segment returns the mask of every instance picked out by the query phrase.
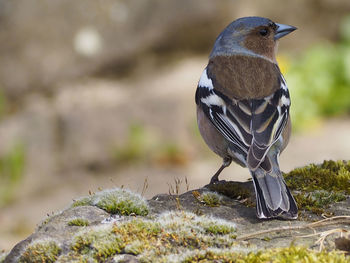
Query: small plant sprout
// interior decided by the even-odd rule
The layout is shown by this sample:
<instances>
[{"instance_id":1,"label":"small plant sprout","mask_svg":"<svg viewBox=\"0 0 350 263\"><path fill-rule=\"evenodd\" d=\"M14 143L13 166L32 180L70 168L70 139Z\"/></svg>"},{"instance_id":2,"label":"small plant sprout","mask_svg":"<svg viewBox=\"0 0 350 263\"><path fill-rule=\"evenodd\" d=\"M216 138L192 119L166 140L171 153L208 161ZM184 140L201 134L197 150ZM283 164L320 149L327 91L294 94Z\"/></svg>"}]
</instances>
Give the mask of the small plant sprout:
<instances>
[{"instance_id":1,"label":"small plant sprout","mask_svg":"<svg viewBox=\"0 0 350 263\"><path fill-rule=\"evenodd\" d=\"M148 178L146 177L144 181L143 188L142 189L141 196L144 196L145 193L148 188L149 184L148 186Z\"/></svg>"}]
</instances>

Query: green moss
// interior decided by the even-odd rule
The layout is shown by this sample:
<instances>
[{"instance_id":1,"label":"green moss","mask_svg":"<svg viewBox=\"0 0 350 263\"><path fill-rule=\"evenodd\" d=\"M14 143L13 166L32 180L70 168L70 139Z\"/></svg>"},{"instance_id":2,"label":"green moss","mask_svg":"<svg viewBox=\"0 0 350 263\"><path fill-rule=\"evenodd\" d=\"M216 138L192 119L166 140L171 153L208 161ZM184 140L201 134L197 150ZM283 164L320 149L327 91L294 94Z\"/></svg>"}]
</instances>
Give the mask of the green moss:
<instances>
[{"instance_id":1,"label":"green moss","mask_svg":"<svg viewBox=\"0 0 350 263\"><path fill-rule=\"evenodd\" d=\"M140 262L240 262L335 262L350 262L348 258L341 254L333 252L329 253L324 252L320 253L312 251L302 247L294 247L257 251L253 251L239 243L235 239L235 225L228 221L206 216L200 216L187 212L167 212L153 218L140 217L136 218L131 217L126 221L117 221L113 223L83 228L75 236L70 246L70 253L58 257L58 262L108 262L113 258L121 259L118 255L128 254L135 255ZM43 261L38 249L32 246L35 252L31 251L26 253L37 256L36 261L21 261L24 262L54 262L52 261ZM56 252L55 261L60 252ZM40 249L46 253L48 249Z\"/></svg>"},{"instance_id":2,"label":"green moss","mask_svg":"<svg viewBox=\"0 0 350 263\"><path fill-rule=\"evenodd\" d=\"M193 225L202 229L201 231L204 231L205 234L222 235L226 235L230 234L231 239L232 237L233 239L234 235L232 235L236 230L236 226L234 223L224 220L216 218L203 216L205 217L197 217L193 220L194 219L191 220Z\"/></svg>"},{"instance_id":3,"label":"green moss","mask_svg":"<svg viewBox=\"0 0 350 263\"><path fill-rule=\"evenodd\" d=\"M316 190L321 190L341 192L342 191L346 193L346 194L350 194L350 161L324 161L321 165L317 165L313 164L300 168L295 169L285 175L285 179L287 184L291 190L294 190L310 192Z\"/></svg>"},{"instance_id":4,"label":"green moss","mask_svg":"<svg viewBox=\"0 0 350 263\"><path fill-rule=\"evenodd\" d=\"M0 251L0 263L3 263L5 259L9 252L4 252Z\"/></svg>"},{"instance_id":5,"label":"green moss","mask_svg":"<svg viewBox=\"0 0 350 263\"><path fill-rule=\"evenodd\" d=\"M104 262L104 260L118 253L120 253L124 246L119 237L114 233L110 227L100 227L92 230L84 231L79 234L75 237L73 242L71 248L76 254L81 255L87 255L91 257L99 262Z\"/></svg>"},{"instance_id":6,"label":"green moss","mask_svg":"<svg viewBox=\"0 0 350 263\"><path fill-rule=\"evenodd\" d=\"M209 233L211 233L215 235L224 235L229 234L235 232L235 228L231 226L218 224L212 224L205 227L205 230ZM232 236L230 237L234 237L236 236Z\"/></svg>"},{"instance_id":7,"label":"green moss","mask_svg":"<svg viewBox=\"0 0 350 263\"><path fill-rule=\"evenodd\" d=\"M79 255L88 256L94 260L100 262L118 254L132 254L138 256L141 262L158 262L163 257L174 253L179 255L188 249L205 249L209 247L215 247L230 248L235 242L234 237L235 225L227 221L204 216L199 217L191 213L181 212L169 212L152 219L140 218L134 218L127 221L111 224L107 224L102 227L93 227L82 230L75 238L71 246L72 252L70 258L79 258Z\"/></svg>"},{"instance_id":8,"label":"green moss","mask_svg":"<svg viewBox=\"0 0 350 263\"><path fill-rule=\"evenodd\" d=\"M146 249L152 249L153 244L155 244L159 234L161 233L161 227L159 223L155 221L151 221L140 219L134 219L134 220L120 224L113 227L113 232L119 236L120 236L123 241L125 245L125 252L136 255L140 254Z\"/></svg>"},{"instance_id":9,"label":"green moss","mask_svg":"<svg viewBox=\"0 0 350 263\"><path fill-rule=\"evenodd\" d=\"M74 241L70 248L76 253L70 256L76 258L80 255L87 255L99 262L102 262L110 257L120 253L125 253L137 255L142 253L146 249L150 250L156 242L157 236L161 233L161 229L159 223L150 221L146 221L142 219L136 219L129 221L114 225L110 224L103 227L99 227L83 231L74 238Z\"/></svg>"},{"instance_id":10,"label":"green moss","mask_svg":"<svg viewBox=\"0 0 350 263\"><path fill-rule=\"evenodd\" d=\"M317 214L321 214L333 203L345 200L348 195L350 195L350 161L325 161L320 165L312 164L304 167L295 169L284 175L286 183L292 191L300 210L307 210ZM211 190L234 199L238 199L243 201L242 203L250 207L254 207L255 203L252 189L249 189L247 183L233 182L218 182L220 183L206 185L206 187ZM212 205L212 200L208 198L207 203ZM200 201L204 201L202 197L196 196Z\"/></svg>"},{"instance_id":11,"label":"green moss","mask_svg":"<svg viewBox=\"0 0 350 263\"><path fill-rule=\"evenodd\" d=\"M156 239L149 243L149 247L155 247L151 250L145 249L140 258L144 262L162 262L159 258L173 254L180 255L188 249L206 249L209 247L217 247L226 248L232 246L235 242L234 238L232 234L235 230L235 225L232 223L227 221L205 216L197 216L191 213L185 212L172 212L163 214L157 219L162 231L157 234ZM165 262L169 262L166 260L163 261Z\"/></svg>"},{"instance_id":12,"label":"green moss","mask_svg":"<svg viewBox=\"0 0 350 263\"><path fill-rule=\"evenodd\" d=\"M61 255L58 259L57 262L62 263L84 263L97 262L97 260L93 259L92 259L90 255L83 254L79 254L75 252L71 252L65 255Z\"/></svg>"},{"instance_id":13,"label":"green moss","mask_svg":"<svg viewBox=\"0 0 350 263\"><path fill-rule=\"evenodd\" d=\"M202 193L199 197L199 200L208 206L212 207L219 206L222 198L219 194L212 192L204 192L206 193Z\"/></svg>"},{"instance_id":14,"label":"green moss","mask_svg":"<svg viewBox=\"0 0 350 263\"><path fill-rule=\"evenodd\" d=\"M115 190L108 191L108 190L101 193L95 198L94 203L96 206L108 212L113 214L128 215L132 214L144 216L148 214L148 206L145 200L140 196L134 193L121 189L113 189Z\"/></svg>"},{"instance_id":15,"label":"green moss","mask_svg":"<svg viewBox=\"0 0 350 263\"><path fill-rule=\"evenodd\" d=\"M342 263L349 262L350 258L346 257L342 254L335 252L316 252L308 249L304 247L297 247L293 246L288 248L272 249L263 250L256 252L244 253L233 250L227 250L229 251L221 250L223 251L217 250L199 251L191 255L186 257L182 260L177 262L189 263L192 262L223 262L252 263L265 262L288 263L286 262L293 263L305 262L312 263L334 263L332 262Z\"/></svg>"},{"instance_id":16,"label":"green moss","mask_svg":"<svg viewBox=\"0 0 350 263\"><path fill-rule=\"evenodd\" d=\"M82 218L77 218L70 220L68 223L69 226L87 226L89 225L89 221Z\"/></svg>"},{"instance_id":17,"label":"green moss","mask_svg":"<svg viewBox=\"0 0 350 263\"><path fill-rule=\"evenodd\" d=\"M144 249L144 243L142 241L138 240L135 240L126 245L124 250L126 254L138 255L142 253Z\"/></svg>"},{"instance_id":18,"label":"green moss","mask_svg":"<svg viewBox=\"0 0 350 263\"><path fill-rule=\"evenodd\" d=\"M72 207L89 205L96 206L102 209L111 214L130 215L132 214L144 216L148 214L149 210L148 205L145 199L138 194L130 192L130 191L118 188L114 188L116 189L105 190L92 195L87 197L85 197L73 202Z\"/></svg>"},{"instance_id":19,"label":"green moss","mask_svg":"<svg viewBox=\"0 0 350 263\"><path fill-rule=\"evenodd\" d=\"M48 263L55 262L61 252L61 248L53 241L40 241L42 242L37 242L30 245L25 250L20 257L19 262L28 263L40 263L40 262L44 263Z\"/></svg>"},{"instance_id":20,"label":"green moss","mask_svg":"<svg viewBox=\"0 0 350 263\"><path fill-rule=\"evenodd\" d=\"M126 200L128 199L121 200L115 199L112 193L111 195L107 195L96 202L96 206L108 212L108 213L125 215L129 215L133 213L139 215L147 215L147 209L143 207L135 207L135 206L132 200Z\"/></svg>"},{"instance_id":21,"label":"green moss","mask_svg":"<svg viewBox=\"0 0 350 263\"><path fill-rule=\"evenodd\" d=\"M323 190L315 190L314 192L298 193L294 194L294 196L297 202L298 206L304 209L311 211L316 214L321 214L325 212L324 208L328 208L331 203L338 202L345 200L346 198L344 194L335 192L330 192Z\"/></svg>"},{"instance_id":22,"label":"green moss","mask_svg":"<svg viewBox=\"0 0 350 263\"><path fill-rule=\"evenodd\" d=\"M92 198L90 197L84 197L77 200L74 200L72 205L71 205L72 207L85 206L92 205L91 202Z\"/></svg>"},{"instance_id":23,"label":"green moss","mask_svg":"<svg viewBox=\"0 0 350 263\"><path fill-rule=\"evenodd\" d=\"M320 165L311 164L305 167L295 169L285 175L285 180L289 188L294 192L294 196L300 208L311 211L317 214L322 214L331 203L338 202L346 199L346 195L350 195L350 161L346 162L344 161L325 161Z\"/></svg>"}]
</instances>

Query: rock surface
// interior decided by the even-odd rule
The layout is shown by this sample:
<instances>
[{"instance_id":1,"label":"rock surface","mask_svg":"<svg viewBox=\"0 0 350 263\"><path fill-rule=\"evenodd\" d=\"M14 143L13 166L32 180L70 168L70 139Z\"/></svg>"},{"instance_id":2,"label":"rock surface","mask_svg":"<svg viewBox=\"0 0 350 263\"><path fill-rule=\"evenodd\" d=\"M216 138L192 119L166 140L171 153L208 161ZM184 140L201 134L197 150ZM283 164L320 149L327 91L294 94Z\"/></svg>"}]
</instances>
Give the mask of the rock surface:
<instances>
[{"instance_id":1,"label":"rock surface","mask_svg":"<svg viewBox=\"0 0 350 263\"><path fill-rule=\"evenodd\" d=\"M234 224L234 234L226 235L232 230L220 230L216 232L211 232L211 236L219 236L223 234L223 238L227 238L227 242L232 242L243 251L253 251L257 249L288 247L292 245L302 245L310 248L323 247L334 249L334 238L339 237L339 228L344 232L349 231L350 200L349 195L344 201L332 204L326 212L332 212L334 216L346 216L338 218L329 219L332 224L326 223L309 227L301 227L323 218L309 212L301 211L299 219L294 221L276 220L257 220L255 213L255 208L246 206L247 202L240 193L233 193L229 195L237 198L233 199L213 192L209 189L220 189L219 185L238 184L238 188L253 195L252 182L238 183L221 181L216 185L208 185L203 188L187 192L181 195L157 195L148 201L149 213L145 218L129 211L129 216L113 215L107 212L118 200L103 199L103 193L109 193L114 192L123 194L123 190L117 189L98 193L99 198L96 202L94 195L80 199L74 202L72 206L63 211L44 220L33 234L15 246L5 259L3 263L18 262L28 262L23 259L24 254L28 255L28 250L33 249L34 245L44 241L54 241L58 247L53 257L57 262L70 262L73 256L71 250L87 255L86 249L91 250L98 250L101 246L96 243L102 234L97 234L89 241L88 235L99 229L110 227L116 231L122 230L123 223L136 222L135 224L151 224L157 221L160 224L172 219L166 218L170 211L176 211L169 217L176 217L177 212L181 213L188 212L190 220L184 223L196 225L203 217L213 221L209 225L229 226ZM111 252L111 247L96 258L97 251L94 255L97 262L139 262L138 254L140 253L137 249L132 250L124 244L118 244L124 248L118 252ZM327 236L324 242L317 243L320 233L334 229L334 233ZM250 238L245 235L276 228L280 230L259 234ZM138 232L128 228L127 237L137 236ZM78 250L77 239L85 245L85 250ZM175 237L170 246L179 245ZM158 235L166 235L165 230L159 230ZM138 199L143 202L141 196L135 195L134 201ZM198 225L189 232L194 232L202 225ZM299 228L299 229L288 231L284 228ZM219 243L217 250L221 249L224 243ZM81 220L72 224L72 220L77 219ZM318 234L312 235L315 230Z\"/></svg>"}]
</instances>

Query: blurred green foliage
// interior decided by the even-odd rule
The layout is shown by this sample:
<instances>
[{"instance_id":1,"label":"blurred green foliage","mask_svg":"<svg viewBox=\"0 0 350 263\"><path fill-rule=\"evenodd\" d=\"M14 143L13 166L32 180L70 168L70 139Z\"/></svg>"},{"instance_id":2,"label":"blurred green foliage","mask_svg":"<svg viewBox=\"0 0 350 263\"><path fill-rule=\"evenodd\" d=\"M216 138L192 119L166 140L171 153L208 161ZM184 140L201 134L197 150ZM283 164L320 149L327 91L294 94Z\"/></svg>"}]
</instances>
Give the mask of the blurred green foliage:
<instances>
[{"instance_id":1,"label":"blurred green foliage","mask_svg":"<svg viewBox=\"0 0 350 263\"><path fill-rule=\"evenodd\" d=\"M300 129L308 127L324 117L338 116L350 112L350 15L344 19L340 29L340 40L337 44L324 43L314 46L305 51L304 55L294 60L285 74L290 92L292 101L291 114L295 129Z\"/></svg>"},{"instance_id":2,"label":"blurred green foliage","mask_svg":"<svg viewBox=\"0 0 350 263\"><path fill-rule=\"evenodd\" d=\"M133 124L129 126L128 137L123 145L117 146L114 150L113 156L114 161L118 164L128 164L128 163L141 161L146 155L149 150L147 144L147 137L146 132L143 126L139 124Z\"/></svg>"},{"instance_id":3,"label":"blurred green foliage","mask_svg":"<svg viewBox=\"0 0 350 263\"><path fill-rule=\"evenodd\" d=\"M189 158L188 154L181 144L161 138L145 128L142 124L134 123L129 126L128 136L124 143L113 148L112 155L113 160L118 166L140 163L145 163L164 166L170 165L177 166L186 165Z\"/></svg>"},{"instance_id":4,"label":"blurred green foliage","mask_svg":"<svg viewBox=\"0 0 350 263\"><path fill-rule=\"evenodd\" d=\"M0 119L2 118L5 112L6 103L5 96L0 88Z\"/></svg>"},{"instance_id":5,"label":"blurred green foliage","mask_svg":"<svg viewBox=\"0 0 350 263\"><path fill-rule=\"evenodd\" d=\"M25 163L25 153L24 148L22 144L18 144L6 154L0 158L0 207L4 206L12 200L14 196L14 190L17 185L21 180L23 176L23 172Z\"/></svg>"}]
</instances>

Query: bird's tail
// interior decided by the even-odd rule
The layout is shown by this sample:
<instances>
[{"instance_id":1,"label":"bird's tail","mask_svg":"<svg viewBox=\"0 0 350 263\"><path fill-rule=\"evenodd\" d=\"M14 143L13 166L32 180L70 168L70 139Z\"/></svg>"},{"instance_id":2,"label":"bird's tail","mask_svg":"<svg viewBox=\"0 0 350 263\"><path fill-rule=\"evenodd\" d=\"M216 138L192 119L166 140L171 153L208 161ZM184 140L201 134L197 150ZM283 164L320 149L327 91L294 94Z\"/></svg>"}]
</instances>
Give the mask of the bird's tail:
<instances>
[{"instance_id":1,"label":"bird's tail","mask_svg":"<svg viewBox=\"0 0 350 263\"><path fill-rule=\"evenodd\" d=\"M286 185L282 174L278 168L274 170L273 168L271 172L267 172L263 169L259 167L255 171L251 171L255 188L256 196L256 210L258 218L268 218L279 217L289 219L296 219L298 215L297 213L298 211L296 203L290 191Z\"/></svg>"}]
</instances>

